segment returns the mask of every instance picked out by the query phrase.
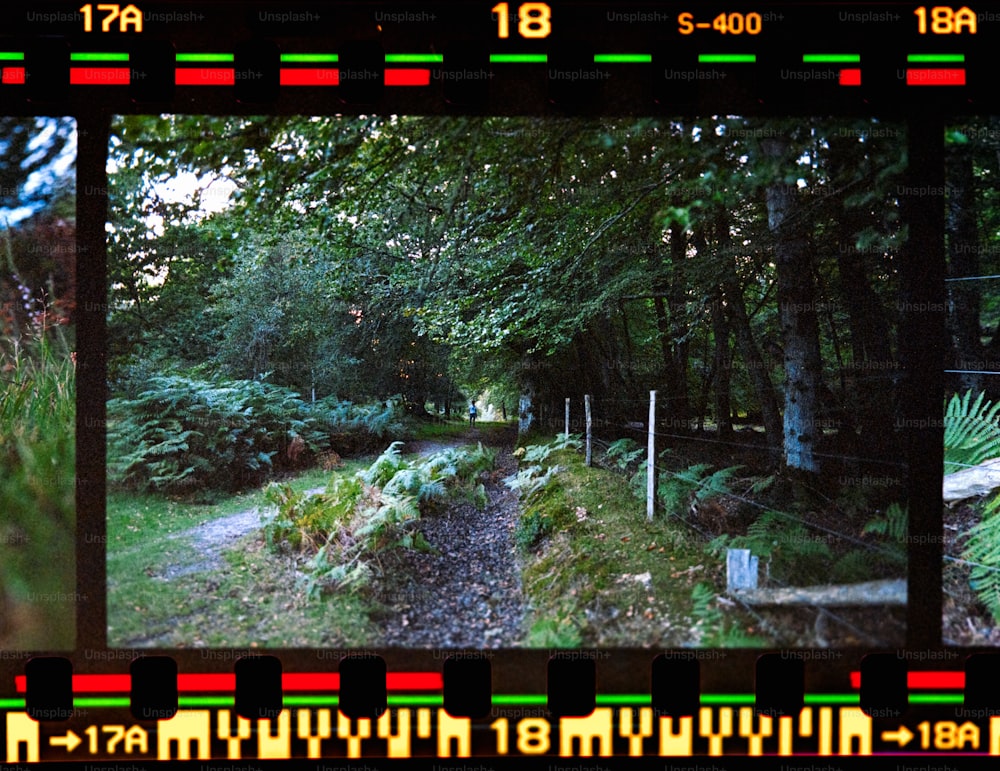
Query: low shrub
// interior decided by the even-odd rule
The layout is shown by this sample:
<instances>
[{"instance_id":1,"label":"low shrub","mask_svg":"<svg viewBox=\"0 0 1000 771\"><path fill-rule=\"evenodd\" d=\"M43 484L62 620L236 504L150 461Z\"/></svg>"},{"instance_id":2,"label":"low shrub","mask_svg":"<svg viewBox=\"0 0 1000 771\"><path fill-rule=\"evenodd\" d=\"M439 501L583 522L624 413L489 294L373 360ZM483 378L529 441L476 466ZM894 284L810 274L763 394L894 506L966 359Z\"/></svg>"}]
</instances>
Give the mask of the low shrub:
<instances>
[{"instance_id":1,"label":"low shrub","mask_svg":"<svg viewBox=\"0 0 1000 771\"><path fill-rule=\"evenodd\" d=\"M422 459L405 459L400 452L401 442L393 442L370 466L351 477L335 475L323 493L310 495L295 493L289 486L273 484L267 490L267 499L278 506L278 515L264 527L265 542L270 549L279 550L286 544L300 551L316 551L305 567L308 595L313 598L324 589L359 590L379 574L379 553L392 548L429 549L433 548L414 527L422 515L438 502L450 499L468 499L479 505L486 505L486 493L479 476L494 465L495 451L482 446L446 449Z\"/></svg>"}]
</instances>

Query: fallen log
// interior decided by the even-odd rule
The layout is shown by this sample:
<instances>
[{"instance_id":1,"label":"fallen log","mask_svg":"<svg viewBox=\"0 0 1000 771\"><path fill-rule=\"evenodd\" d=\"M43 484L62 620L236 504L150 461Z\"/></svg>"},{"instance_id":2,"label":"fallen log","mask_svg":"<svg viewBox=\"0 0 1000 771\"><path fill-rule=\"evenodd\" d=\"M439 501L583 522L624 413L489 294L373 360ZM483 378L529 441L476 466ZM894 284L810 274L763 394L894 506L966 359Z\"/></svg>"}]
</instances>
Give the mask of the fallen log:
<instances>
[{"instance_id":1,"label":"fallen log","mask_svg":"<svg viewBox=\"0 0 1000 771\"><path fill-rule=\"evenodd\" d=\"M965 499L983 496L1000 487L1000 458L986 461L978 465L947 475L943 477L943 500L949 507Z\"/></svg>"},{"instance_id":2,"label":"fallen log","mask_svg":"<svg viewBox=\"0 0 1000 771\"><path fill-rule=\"evenodd\" d=\"M894 580L882 580L843 585L826 585L806 587L773 588L730 590L730 596L749 605L804 605L826 607L880 605L907 605L907 586L905 578Z\"/></svg>"}]
</instances>

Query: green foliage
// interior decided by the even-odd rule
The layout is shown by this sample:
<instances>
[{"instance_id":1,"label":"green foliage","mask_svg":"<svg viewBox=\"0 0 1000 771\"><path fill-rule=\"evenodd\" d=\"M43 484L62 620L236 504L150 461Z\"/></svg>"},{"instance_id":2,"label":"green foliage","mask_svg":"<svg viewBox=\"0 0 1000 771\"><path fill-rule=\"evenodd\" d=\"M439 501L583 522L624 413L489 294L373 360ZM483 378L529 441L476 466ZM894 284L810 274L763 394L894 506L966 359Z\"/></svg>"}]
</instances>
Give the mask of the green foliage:
<instances>
[{"instance_id":1,"label":"green foliage","mask_svg":"<svg viewBox=\"0 0 1000 771\"><path fill-rule=\"evenodd\" d=\"M435 502L451 498L466 498L481 506L486 504L485 488L479 480L480 474L493 466L496 452L491 448L478 447L448 448L425 458L407 459L399 451L402 442L393 442L370 466L351 477L334 476L324 493L309 495L295 493L286 485L270 485L267 499L279 507L276 517L264 526L265 542L270 550L280 550L285 543L296 549L316 552L306 565L308 595L313 598L325 588L349 591L359 591L378 575L378 559L381 552L396 548L428 550L434 549L413 526Z\"/></svg>"},{"instance_id":2,"label":"green foliage","mask_svg":"<svg viewBox=\"0 0 1000 771\"><path fill-rule=\"evenodd\" d=\"M47 335L28 331L16 342L0 338L0 602L6 599L27 609L33 623L11 630L15 636L3 638L3 642L23 648L41 647L54 648L73 647L72 601L30 602L30 595L71 596L76 583L75 551L75 372L65 340L58 329Z\"/></svg>"},{"instance_id":3,"label":"green foliage","mask_svg":"<svg viewBox=\"0 0 1000 771\"><path fill-rule=\"evenodd\" d=\"M812 203L806 235L826 245L847 212L872 228L843 237L885 248L867 249L857 285L885 302L895 289L898 202L892 191L905 155L897 132L878 119L794 121L717 116L689 119L582 118L541 124L533 117L376 116L340 117L118 116L112 126L109 184L111 204L109 271L113 365L189 350L211 359L229 377L250 378L270 370L279 385L366 401L399 392L407 404L455 402L456 383L514 396L524 371L547 390L578 377L583 366L639 362L661 360L660 345L684 342L692 358L690 387L707 362L694 360L714 342L705 302L724 280L753 307L753 334L763 341L779 331L772 289L778 268L766 257L774 243L760 190L778 180L801 181ZM674 222L707 240L694 259L677 261L668 254L666 231ZM671 312L669 337L663 337L649 303L621 303L653 286L663 287ZM742 357L733 357L732 391L738 410L753 402ZM161 181L189 174L202 182L181 200L165 200ZM662 370L623 376L623 402L662 378ZM782 137L789 150L783 169L763 156L759 136ZM235 188L229 208L204 206L213 183L225 180ZM819 300L829 299L831 250L817 252ZM166 231L153 238L146 223L155 213ZM805 151L811 154L807 167L793 161ZM728 243L729 232L741 233L738 248Z\"/></svg>"},{"instance_id":4,"label":"green foliage","mask_svg":"<svg viewBox=\"0 0 1000 771\"><path fill-rule=\"evenodd\" d=\"M308 408L322 427L332 435L359 434L381 440L389 436L401 434L403 430L402 416L403 410L401 397L396 396L384 401L370 404L356 404L349 401L328 397L318 400Z\"/></svg>"},{"instance_id":5,"label":"green foliage","mask_svg":"<svg viewBox=\"0 0 1000 771\"><path fill-rule=\"evenodd\" d=\"M626 437L615 441L610 444L605 454L607 459L620 471L624 471L634 462L642 456L645 450L639 443L630 438Z\"/></svg>"},{"instance_id":6,"label":"green foliage","mask_svg":"<svg viewBox=\"0 0 1000 771\"><path fill-rule=\"evenodd\" d=\"M908 512L906 508L897 503L889 504L884 515L877 516L868 521L862 529L862 535L871 533L883 536L901 545L905 544L908 526Z\"/></svg>"},{"instance_id":7,"label":"green foliage","mask_svg":"<svg viewBox=\"0 0 1000 771\"><path fill-rule=\"evenodd\" d=\"M970 585L993 617L1000 624L1000 516L996 516L1000 509L1000 495L995 495L983 507L982 519L969 529L962 557L971 563Z\"/></svg>"},{"instance_id":8,"label":"green foliage","mask_svg":"<svg viewBox=\"0 0 1000 771\"><path fill-rule=\"evenodd\" d=\"M944 421L944 474L951 474L966 466L975 465L1000 455L1000 425L997 418L1000 413L1000 402L994 404L985 398L985 392L981 392L971 404L972 391L968 390L964 395L954 394L946 406Z\"/></svg>"},{"instance_id":9,"label":"green foliage","mask_svg":"<svg viewBox=\"0 0 1000 771\"><path fill-rule=\"evenodd\" d=\"M540 465L533 465L518 470L515 474L507 477L503 480L505 485L512 490L518 493L522 500L528 500L537 493L547 487L557 473L562 470L562 466L551 466L544 468Z\"/></svg>"},{"instance_id":10,"label":"green foliage","mask_svg":"<svg viewBox=\"0 0 1000 771\"><path fill-rule=\"evenodd\" d=\"M525 447L522 457L523 461L531 463L538 463L547 459L549 455L555 452L567 449L578 449L582 447L582 442L579 434L559 434L556 438L544 444L530 445Z\"/></svg>"},{"instance_id":11,"label":"green foliage","mask_svg":"<svg viewBox=\"0 0 1000 771\"><path fill-rule=\"evenodd\" d=\"M722 560L729 548L749 549L752 554L768 561L770 577L782 584L803 585L826 582L828 578L828 571L833 555L824 536L817 534L785 515L769 511L763 514L747 528L747 534L734 536L723 534L712 540L707 547L709 552Z\"/></svg>"},{"instance_id":12,"label":"green foliage","mask_svg":"<svg viewBox=\"0 0 1000 771\"><path fill-rule=\"evenodd\" d=\"M577 436L561 434L555 439L545 444L527 446L517 451L523 462L532 463L503 480L505 485L518 494L523 513L516 526L514 535L516 543L523 553L529 551L552 533L557 523L556 519L563 514L563 506L552 507L545 504L545 500L559 489L557 475L567 469L560 465L544 466L540 464L554 452L578 448L581 444Z\"/></svg>"},{"instance_id":13,"label":"green foliage","mask_svg":"<svg viewBox=\"0 0 1000 771\"><path fill-rule=\"evenodd\" d=\"M327 441L296 392L259 381L204 381L177 375L151 377L148 388L134 399L118 398L108 402L109 428L108 473L112 483L126 488L187 491L208 487L235 489L261 481L271 469L276 457L297 435L314 451L326 447Z\"/></svg>"},{"instance_id":14,"label":"green foliage","mask_svg":"<svg viewBox=\"0 0 1000 771\"><path fill-rule=\"evenodd\" d=\"M400 447L405 443L401 441L394 441L372 464L369 468L362 473L362 478L368 485L380 486L384 485L395 476L397 472L407 468L408 464L401 456Z\"/></svg>"},{"instance_id":15,"label":"green foliage","mask_svg":"<svg viewBox=\"0 0 1000 771\"><path fill-rule=\"evenodd\" d=\"M578 625L568 613L563 613L557 618L545 618L537 620L530 628L526 642L526 647L541 648L578 648L582 641L581 633Z\"/></svg>"},{"instance_id":16,"label":"green foliage","mask_svg":"<svg viewBox=\"0 0 1000 771\"><path fill-rule=\"evenodd\" d=\"M334 476L324 493L317 495L308 495L296 492L287 484L270 484L265 492L265 500L277 506L277 514L263 529L267 546L273 549L281 542L286 542L298 549L316 545L320 534L331 532L348 522L364 492L362 483L358 478Z\"/></svg>"},{"instance_id":17,"label":"green foliage","mask_svg":"<svg viewBox=\"0 0 1000 771\"><path fill-rule=\"evenodd\" d=\"M764 644L762 640L747 634L728 622L717 602L715 592L711 585L704 582L700 582L693 587L691 595L692 611L695 621L694 627L701 635L700 645L707 647L758 647Z\"/></svg>"},{"instance_id":18,"label":"green foliage","mask_svg":"<svg viewBox=\"0 0 1000 771\"><path fill-rule=\"evenodd\" d=\"M871 580L871 571L872 553L865 549L852 549L835 561L830 573L830 581L838 583L853 583Z\"/></svg>"},{"instance_id":19,"label":"green foliage","mask_svg":"<svg viewBox=\"0 0 1000 771\"><path fill-rule=\"evenodd\" d=\"M730 466L708 474L712 465L705 463L692 465L677 472L666 470L660 472L657 479L656 495L659 505L670 514L681 514L686 512L693 501L701 503L732 492L729 485L729 479L743 466ZM645 461L629 482L634 493L638 498L646 499L646 465Z\"/></svg>"},{"instance_id":20,"label":"green foliage","mask_svg":"<svg viewBox=\"0 0 1000 771\"><path fill-rule=\"evenodd\" d=\"M286 450L298 436L307 454L322 451L335 439L340 451L367 444L384 434L397 429L400 408L397 400L363 406L335 400L306 404L294 390L258 380L203 379L180 375L155 375L146 378L144 389L132 396L121 396L108 402L109 430L108 472L111 483L122 488L184 492L213 488L230 490L261 482L271 471L293 463Z\"/></svg>"},{"instance_id":21,"label":"green foliage","mask_svg":"<svg viewBox=\"0 0 1000 771\"><path fill-rule=\"evenodd\" d=\"M552 533L554 525L551 517L540 511L530 511L520 518L515 529L514 538L517 545L521 550L526 552L533 548L544 538Z\"/></svg>"}]
</instances>

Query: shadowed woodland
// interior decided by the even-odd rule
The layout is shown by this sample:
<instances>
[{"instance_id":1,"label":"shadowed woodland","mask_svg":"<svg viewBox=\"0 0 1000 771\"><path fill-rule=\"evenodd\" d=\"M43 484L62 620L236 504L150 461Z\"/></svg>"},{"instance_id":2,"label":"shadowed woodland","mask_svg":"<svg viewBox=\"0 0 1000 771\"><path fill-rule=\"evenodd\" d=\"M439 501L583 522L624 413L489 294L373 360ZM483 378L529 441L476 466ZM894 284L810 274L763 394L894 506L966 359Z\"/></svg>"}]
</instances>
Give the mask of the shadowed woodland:
<instances>
[{"instance_id":1,"label":"shadowed woodland","mask_svg":"<svg viewBox=\"0 0 1000 771\"><path fill-rule=\"evenodd\" d=\"M753 546L772 578L793 586L897 577L905 567L905 467L899 437L898 268L906 232L899 219L898 187L906 164L903 129L877 120L593 119L362 117L332 118L126 117L114 121L109 152L109 477L113 489L210 498L214 489L236 493L288 473L382 451L391 442L466 416L470 401L499 421L517 419L524 448L562 434L566 453L565 399L574 404L569 434L581 434L583 396L590 396L599 463L640 486L650 391L656 390L657 517L685 523L691 543L711 542L714 565L727 546ZM529 501L557 472L521 457L510 486L520 491L523 549L538 556L559 541L559 518ZM340 519L310 544L329 560L352 527ZM353 483L351 512L380 510L363 486ZM694 592L707 618L718 574ZM565 498L563 508L581 524L594 512ZM417 519L423 497L394 526ZM378 494L405 488L386 476ZM285 518L305 516L286 496ZM878 626L872 610L854 624Z\"/></svg>"},{"instance_id":2,"label":"shadowed woodland","mask_svg":"<svg viewBox=\"0 0 1000 771\"><path fill-rule=\"evenodd\" d=\"M74 338L76 245L75 240L75 121L67 118L0 117L0 648L39 649L72 649L75 635L75 389Z\"/></svg>"}]
</instances>

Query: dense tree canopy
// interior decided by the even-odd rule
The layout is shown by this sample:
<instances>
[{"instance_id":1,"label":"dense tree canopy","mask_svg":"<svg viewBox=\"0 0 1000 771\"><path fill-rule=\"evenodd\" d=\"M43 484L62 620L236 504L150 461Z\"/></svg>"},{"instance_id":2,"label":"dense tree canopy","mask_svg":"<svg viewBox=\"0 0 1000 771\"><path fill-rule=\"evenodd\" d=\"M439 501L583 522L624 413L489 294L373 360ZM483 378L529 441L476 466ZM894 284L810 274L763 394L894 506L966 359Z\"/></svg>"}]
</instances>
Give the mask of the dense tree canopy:
<instances>
[{"instance_id":1,"label":"dense tree canopy","mask_svg":"<svg viewBox=\"0 0 1000 771\"><path fill-rule=\"evenodd\" d=\"M400 395L416 408L451 405L486 393L512 410L516 397L530 394L536 419L558 418L564 398L592 394L601 420L618 427L642 417L649 389L660 389L671 434L705 427L728 433L740 419L762 424L769 445L794 467L815 472L823 434L887 439L894 413L896 278L901 233L895 183L905 164L902 130L878 121L777 121L715 116L698 120L372 117L329 118L127 117L115 123L109 160L111 379L118 389L153 369L209 369L231 378L262 378L310 394L362 400Z\"/></svg>"}]
</instances>

